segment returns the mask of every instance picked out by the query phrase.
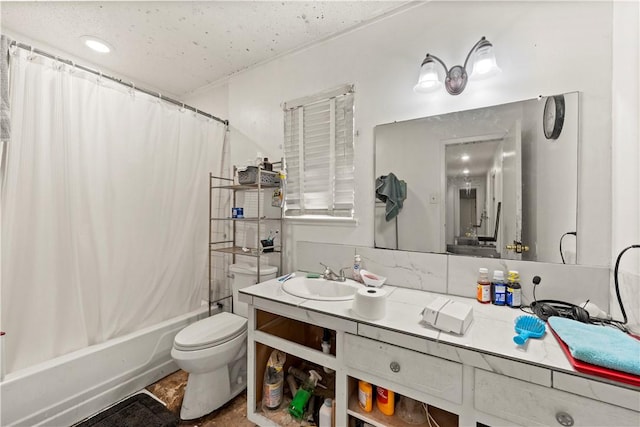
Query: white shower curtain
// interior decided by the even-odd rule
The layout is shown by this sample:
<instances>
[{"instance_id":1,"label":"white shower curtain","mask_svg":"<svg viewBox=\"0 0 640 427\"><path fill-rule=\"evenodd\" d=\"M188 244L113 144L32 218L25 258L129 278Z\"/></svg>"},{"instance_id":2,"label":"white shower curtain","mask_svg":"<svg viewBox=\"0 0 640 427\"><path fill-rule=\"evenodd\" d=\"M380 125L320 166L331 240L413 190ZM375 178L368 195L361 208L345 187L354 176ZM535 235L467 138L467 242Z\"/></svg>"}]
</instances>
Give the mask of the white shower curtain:
<instances>
[{"instance_id":1,"label":"white shower curtain","mask_svg":"<svg viewBox=\"0 0 640 427\"><path fill-rule=\"evenodd\" d=\"M221 166L225 125L69 66L18 49L11 57L10 86L12 134L2 175L2 262L1 329L7 333L5 343L6 368L9 373L92 344L99 343L192 310L199 305L202 289L207 286L208 174Z\"/></svg>"}]
</instances>

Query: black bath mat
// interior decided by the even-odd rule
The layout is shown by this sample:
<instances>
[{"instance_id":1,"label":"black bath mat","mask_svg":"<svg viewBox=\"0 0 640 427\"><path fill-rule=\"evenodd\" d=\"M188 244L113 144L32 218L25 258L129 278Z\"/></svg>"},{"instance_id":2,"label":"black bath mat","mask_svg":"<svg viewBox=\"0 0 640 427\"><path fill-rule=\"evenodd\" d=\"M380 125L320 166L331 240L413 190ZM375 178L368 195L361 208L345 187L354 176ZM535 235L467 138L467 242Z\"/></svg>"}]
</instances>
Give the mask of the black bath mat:
<instances>
[{"instance_id":1,"label":"black bath mat","mask_svg":"<svg viewBox=\"0 0 640 427\"><path fill-rule=\"evenodd\" d=\"M177 426L179 422L179 418L171 412L160 402L146 394L142 393L130 397L75 426L76 427L172 427Z\"/></svg>"}]
</instances>

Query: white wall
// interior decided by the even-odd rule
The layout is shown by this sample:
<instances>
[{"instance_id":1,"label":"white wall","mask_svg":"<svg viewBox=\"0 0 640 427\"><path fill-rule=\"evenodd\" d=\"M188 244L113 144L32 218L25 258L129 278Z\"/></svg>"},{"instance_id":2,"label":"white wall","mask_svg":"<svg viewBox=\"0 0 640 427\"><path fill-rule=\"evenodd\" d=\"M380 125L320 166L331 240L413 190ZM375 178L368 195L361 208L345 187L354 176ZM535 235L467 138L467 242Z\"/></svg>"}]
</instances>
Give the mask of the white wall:
<instances>
[{"instance_id":1,"label":"white wall","mask_svg":"<svg viewBox=\"0 0 640 427\"><path fill-rule=\"evenodd\" d=\"M579 140L574 129L567 126L556 140L546 140L542 131L541 119L538 128L538 137L535 144L538 162L545 165L548 173L538 174L537 179L538 192L535 204L539 212L546 212L551 214L539 215L537 219L537 251L539 259L544 259L550 261L561 262L559 251L559 237L567 232L576 231L573 227L577 216L576 205L566 204L567 200L576 199L577 188L571 188L561 185L564 176L574 174L578 170L577 157L580 147L574 143ZM577 120L579 98L577 94L565 95L565 123ZM577 239L573 236L566 236L563 240L563 254L567 263L575 263L576 259L575 243L584 238L580 234ZM544 106L541 105L537 116L541 118ZM564 188L561 192L553 191L559 187ZM556 214L556 210L562 211L563 215Z\"/></svg>"},{"instance_id":2,"label":"white wall","mask_svg":"<svg viewBox=\"0 0 640 427\"><path fill-rule=\"evenodd\" d=\"M183 98L185 103L205 112L211 114L224 120L228 118L229 89L228 84L222 83L221 84L205 87L184 96Z\"/></svg>"},{"instance_id":3,"label":"white wall","mask_svg":"<svg viewBox=\"0 0 640 427\"><path fill-rule=\"evenodd\" d=\"M613 94L612 107L613 132L612 137L613 154L612 205L613 212L612 225L612 266L621 250L632 244L640 244L640 84L638 76L640 75L640 47L639 43L640 5L636 2L615 2L613 18L613 79L612 90ZM640 249L631 249L622 257L620 267L620 277L621 291L630 324L640 325L640 253ZM616 298L612 296L612 307L617 308ZM640 326L635 330L640 333Z\"/></svg>"},{"instance_id":4,"label":"white wall","mask_svg":"<svg viewBox=\"0 0 640 427\"><path fill-rule=\"evenodd\" d=\"M234 76L229 81L229 116L232 126L232 162L243 161L249 154L238 145L258 147L272 158L280 155L283 136L282 102L328 89L344 83L354 83L356 90L356 128L359 134L355 141L356 163L356 206L357 225L326 226L310 225L294 225L293 232L296 240L351 244L373 246L373 128L377 124L532 98L536 96L575 91L582 91L581 135L584 148L579 156L581 161L579 200L579 263L590 265L608 265L610 260L611 148L611 87L604 83L611 81L612 4L586 1L582 2L434 2L423 4L357 30ZM493 43L503 73L494 79L470 83L465 92L456 97L443 93L418 95L412 91L421 61L427 51L439 56L450 65L463 62L468 51L483 34Z\"/></svg>"}]
</instances>

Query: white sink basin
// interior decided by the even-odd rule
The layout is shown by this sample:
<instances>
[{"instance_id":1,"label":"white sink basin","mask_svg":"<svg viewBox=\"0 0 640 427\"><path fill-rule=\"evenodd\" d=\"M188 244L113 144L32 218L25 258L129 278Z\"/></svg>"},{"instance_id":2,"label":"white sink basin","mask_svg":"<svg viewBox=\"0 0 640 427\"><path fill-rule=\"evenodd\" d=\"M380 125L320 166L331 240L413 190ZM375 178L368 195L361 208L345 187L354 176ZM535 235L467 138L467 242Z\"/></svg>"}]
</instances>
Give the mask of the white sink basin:
<instances>
[{"instance_id":1,"label":"white sink basin","mask_svg":"<svg viewBox=\"0 0 640 427\"><path fill-rule=\"evenodd\" d=\"M347 278L345 282L332 281L321 278L294 277L281 285L285 292L294 296L306 299L330 301L341 301L352 300L355 294L363 285L353 280Z\"/></svg>"}]
</instances>

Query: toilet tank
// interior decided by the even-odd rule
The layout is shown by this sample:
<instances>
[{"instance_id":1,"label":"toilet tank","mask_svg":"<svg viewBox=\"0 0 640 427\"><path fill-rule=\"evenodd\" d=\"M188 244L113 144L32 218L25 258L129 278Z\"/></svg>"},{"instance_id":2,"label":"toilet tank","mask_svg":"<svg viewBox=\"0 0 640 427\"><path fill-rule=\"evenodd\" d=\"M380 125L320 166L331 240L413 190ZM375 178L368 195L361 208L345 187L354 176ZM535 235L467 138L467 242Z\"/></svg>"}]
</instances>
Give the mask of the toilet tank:
<instances>
[{"instance_id":1,"label":"toilet tank","mask_svg":"<svg viewBox=\"0 0 640 427\"><path fill-rule=\"evenodd\" d=\"M239 302L238 295L238 291L243 288L251 286L257 283L273 279L277 276L277 267L265 265L261 265L260 270L260 280L257 282L257 266L243 263L229 265L229 270L231 274L231 285L233 293L233 312L246 318L248 313L248 308L246 303Z\"/></svg>"}]
</instances>

